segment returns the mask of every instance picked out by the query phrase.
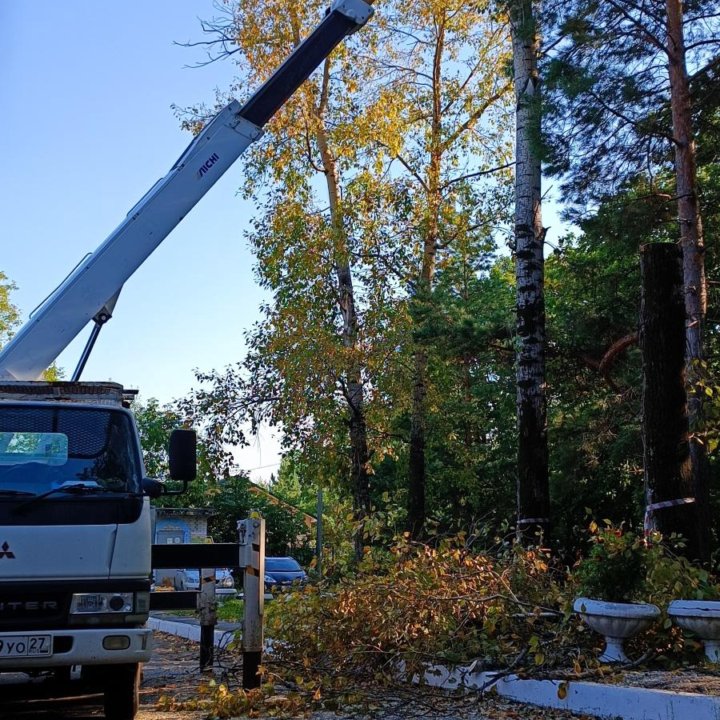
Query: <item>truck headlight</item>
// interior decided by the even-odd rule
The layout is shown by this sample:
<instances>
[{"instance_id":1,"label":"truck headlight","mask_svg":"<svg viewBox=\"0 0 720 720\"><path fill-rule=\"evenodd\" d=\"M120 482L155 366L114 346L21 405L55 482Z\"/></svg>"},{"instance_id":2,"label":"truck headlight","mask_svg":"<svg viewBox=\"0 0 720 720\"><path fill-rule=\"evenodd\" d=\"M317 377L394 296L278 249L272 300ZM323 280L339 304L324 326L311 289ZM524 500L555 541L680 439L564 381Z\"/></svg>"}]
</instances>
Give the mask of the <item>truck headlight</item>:
<instances>
[{"instance_id":1,"label":"truck headlight","mask_svg":"<svg viewBox=\"0 0 720 720\"><path fill-rule=\"evenodd\" d=\"M78 616L101 615L116 615L145 614L149 612L150 597L148 592L142 591L140 592L113 592L79 593L73 594L70 609L70 615Z\"/></svg>"},{"instance_id":2,"label":"truck headlight","mask_svg":"<svg viewBox=\"0 0 720 720\"><path fill-rule=\"evenodd\" d=\"M117 613L132 613L134 610L134 593L106 592L98 593L77 593L73 595L70 610L70 614L94 614Z\"/></svg>"}]
</instances>

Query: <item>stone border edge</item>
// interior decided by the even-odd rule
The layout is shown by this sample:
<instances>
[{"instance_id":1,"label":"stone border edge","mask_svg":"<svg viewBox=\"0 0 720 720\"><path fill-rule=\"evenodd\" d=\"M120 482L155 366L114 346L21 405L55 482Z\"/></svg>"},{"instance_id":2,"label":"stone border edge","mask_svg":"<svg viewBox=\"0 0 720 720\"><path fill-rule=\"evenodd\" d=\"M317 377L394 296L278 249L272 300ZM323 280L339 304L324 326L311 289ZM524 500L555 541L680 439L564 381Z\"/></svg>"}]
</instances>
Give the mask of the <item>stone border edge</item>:
<instances>
[{"instance_id":1,"label":"stone border edge","mask_svg":"<svg viewBox=\"0 0 720 720\"><path fill-rule=\"evenodd\" d=\"M500 679L491 686L501 697L533 705L588 714L607 720L619 718L623 720L669 720L673 718L691 718L695 720L720 720L720 697L696 694L576 681L543 680L521 679L513 674ZM495 676L492 672L475 672L471 666L452 668L433 665L426 670L423 681L427 685L449 689L478 690L490 684Z\"/></svg>"}]
</instances>

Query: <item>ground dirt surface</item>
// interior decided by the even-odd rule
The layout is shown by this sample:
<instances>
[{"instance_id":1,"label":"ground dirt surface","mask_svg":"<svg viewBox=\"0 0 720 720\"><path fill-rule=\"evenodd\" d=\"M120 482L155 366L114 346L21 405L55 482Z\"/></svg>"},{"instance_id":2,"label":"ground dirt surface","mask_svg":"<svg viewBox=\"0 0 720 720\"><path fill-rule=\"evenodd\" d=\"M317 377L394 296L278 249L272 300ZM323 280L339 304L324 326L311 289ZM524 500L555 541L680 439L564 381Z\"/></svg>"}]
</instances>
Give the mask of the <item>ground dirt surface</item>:
<instances>
[{"instance_id":1,"label":"ground dirt surface","mask_svg":"<svg viewBox=\"0 0 720 720\"><path fill-rule=\"evenodd\" d=\"M674 671L626 671L617 682L622 685L678 692L720 696L720 672L705 667L699 669L685 668Z\"/></svg>"},{"instance_id":2,"label":"ground dirt surface","mask_svg":"<svg viewBox=\"0 0 720 720\"><path fill-rule=\"evenodd\" d=\"M409 688L401 693L384 691L373 698L374 709L371 715L357 710L353 713L324 711L294 716L314 720L365 720L369 718L388 720L567 720L591 717L517 704L491 697L479 699L473 694L458 699L441 692L426 692L419 689ZM220 679L234 661L227 653L219 652L212 675L204 674L199 671L198 644L156 632L153 659L145 666L141 698L141 709L135 720L205 720L208 716L207 711L187 710L182 708L183 701L190 701L197 697L199 687L213 677ZM27 700L12 704L7 704L7 694L0 688L0 720L97 720L104 717L100 696L87 697L70 701L41 701L30 696Z\"/></svg>"}]
</instances>

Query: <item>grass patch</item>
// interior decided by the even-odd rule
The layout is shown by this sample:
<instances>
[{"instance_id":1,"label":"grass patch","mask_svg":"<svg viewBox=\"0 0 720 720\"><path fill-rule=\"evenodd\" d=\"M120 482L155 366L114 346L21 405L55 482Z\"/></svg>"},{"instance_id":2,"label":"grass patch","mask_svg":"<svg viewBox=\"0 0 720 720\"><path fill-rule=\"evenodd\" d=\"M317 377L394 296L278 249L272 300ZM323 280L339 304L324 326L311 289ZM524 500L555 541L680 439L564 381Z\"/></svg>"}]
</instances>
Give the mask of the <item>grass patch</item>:
<instances>
[{"instance_id":1,"label":"grass patch","mask_svg":"<svg viewBox=\"0 0 720 720\"><path fill-rule=\"evenodd\" d=\"M218 604L217 615L219 620L227 622L238 622L243 619L244 605L243 600L237 599L229 599Z\"/></svg>"}]
</instances>

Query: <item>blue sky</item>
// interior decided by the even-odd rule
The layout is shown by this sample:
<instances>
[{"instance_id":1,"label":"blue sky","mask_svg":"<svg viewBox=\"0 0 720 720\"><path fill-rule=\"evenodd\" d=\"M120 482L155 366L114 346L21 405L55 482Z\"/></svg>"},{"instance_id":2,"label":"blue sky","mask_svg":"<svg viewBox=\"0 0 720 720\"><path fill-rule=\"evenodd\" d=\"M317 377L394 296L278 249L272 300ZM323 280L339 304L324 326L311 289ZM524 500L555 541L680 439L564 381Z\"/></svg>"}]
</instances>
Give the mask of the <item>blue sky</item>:
<instances>
[{"instance_id":1,"label":"blue sky","mask_svg":"<svg viewBox=\"0 0 720 720\"><path fill-rule=\"evenodd\" d=\"M126 0L116 3L81 0L1 0L0 5L0 105L3 119L0 149L5 176L0 198L2 269L19 287L12 297L24 319L87 253L94 250L157 179L165 174L190 141L170 107L214 101L216 87L224 91L233 75L232 62L219 62L200 68L188 67L204 59L204 50L173 44L203 39L199 20L217 16L212 0ZM185 394L193 385L193 368L220 368L244 355L243 330L254 322L262 295L252 278L252 258L241 234L254 210L235 195L244 177L241 159L124 286L113 318L104 329L83 376L89 380L112 379L164 402ZM276 445L268 432L239 459L246 469L276 463ZM70 375L86 338L83 334L58 360ZM277 467L269 467L259 474L266 476Z\"/></svg>"}]
</instances>

